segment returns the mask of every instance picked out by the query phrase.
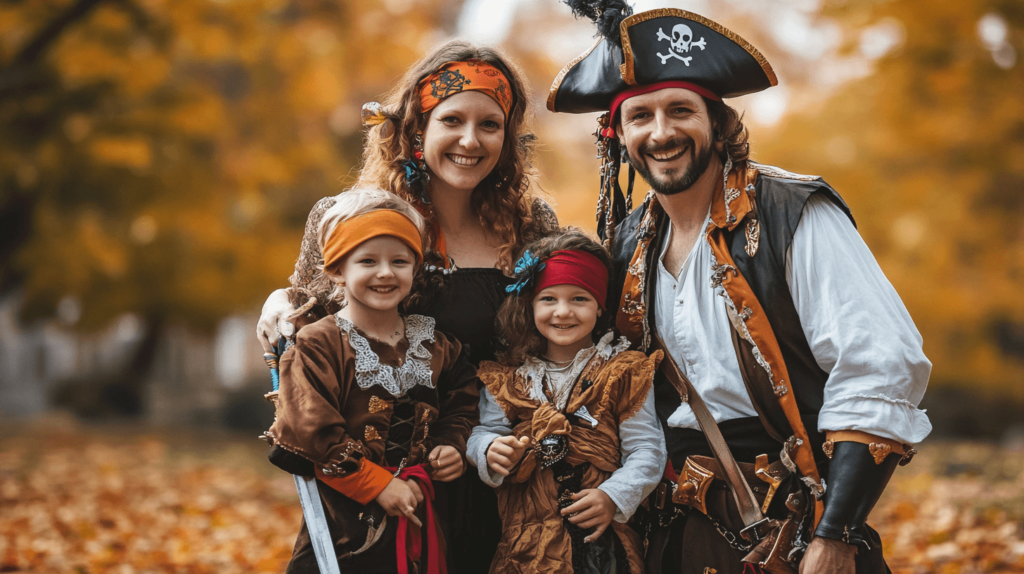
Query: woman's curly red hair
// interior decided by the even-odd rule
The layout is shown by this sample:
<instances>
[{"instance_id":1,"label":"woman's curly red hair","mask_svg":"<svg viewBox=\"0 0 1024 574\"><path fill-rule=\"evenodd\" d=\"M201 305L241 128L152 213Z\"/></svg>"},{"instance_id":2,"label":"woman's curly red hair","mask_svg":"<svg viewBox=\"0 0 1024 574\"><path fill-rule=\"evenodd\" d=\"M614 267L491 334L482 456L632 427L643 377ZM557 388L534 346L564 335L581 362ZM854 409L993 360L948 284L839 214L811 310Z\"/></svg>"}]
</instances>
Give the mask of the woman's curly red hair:
<instances>
[{"instance_id":1,"label":"woman's curly red hair","mask_svg":"<svg viewBox=\"0 0 1024 574\"><path fill-rule=\"evenodd\" d=\"M524 241L524 231L532 226L534 196L530 193L531 157L535 135L526 131L530 100L523 73L512 61L495 49L476 46L464 41L454 40L441 45L411 68L382 103L388 121L368 129L361 173L356 185L360 187L377 187L392 191L420 208L433 229L436 220L432 212L408 188L402 163L412 157L414 136L425 126L429 114L422 113L417 84L446 62L473 59L483 60L500 70L508 79L512 96L512 106L507 118L503 146L496 168L476 187L471 196L471 204L483 227L493 232L499 240L499 265L506 274L510 272L513 255L520 250ZM426 248L434 248L437 238L431 233Z\"/></svg>"}]
</instances>

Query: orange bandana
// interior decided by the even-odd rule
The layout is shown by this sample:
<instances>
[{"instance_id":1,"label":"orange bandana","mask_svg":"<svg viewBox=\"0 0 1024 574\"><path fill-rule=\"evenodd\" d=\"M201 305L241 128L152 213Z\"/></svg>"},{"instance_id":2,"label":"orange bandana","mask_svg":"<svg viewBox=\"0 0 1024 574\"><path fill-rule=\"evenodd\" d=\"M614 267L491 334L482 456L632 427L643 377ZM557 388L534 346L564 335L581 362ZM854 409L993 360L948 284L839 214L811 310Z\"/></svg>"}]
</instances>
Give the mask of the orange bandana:
<instances>
[{"instance_id":1,"label":"orange bandana","mask_svg":"<svg viewBox=\"0 0 1024 574\"><path fill-rule=\"evenodd\" d=\"M422 249L422 237L417 227L408 217L394 210L381 209L358 216L339 223L328 238L323 250L325 271L334 272L348 253L367 240L382 236L389 236L397 238L415 253L418 263L423 260Z\"/></svg>"},{"instance_id":2,"label":"orange bandana","mask_svg":"<svg viewBox=\"0 0 1024 574\"><path fill-rule=\"evenodd\" d=\"M417 84L423 113L429 112L443 100L455 94L472 90L482 91L496 101L503 110L507 119L511 109L512 101L511 89L508 80L502 72L490 64L481 60L469 59L470 60L449 62L442 65L438 71L426 77Z\"/></svg>"}]
</instances>

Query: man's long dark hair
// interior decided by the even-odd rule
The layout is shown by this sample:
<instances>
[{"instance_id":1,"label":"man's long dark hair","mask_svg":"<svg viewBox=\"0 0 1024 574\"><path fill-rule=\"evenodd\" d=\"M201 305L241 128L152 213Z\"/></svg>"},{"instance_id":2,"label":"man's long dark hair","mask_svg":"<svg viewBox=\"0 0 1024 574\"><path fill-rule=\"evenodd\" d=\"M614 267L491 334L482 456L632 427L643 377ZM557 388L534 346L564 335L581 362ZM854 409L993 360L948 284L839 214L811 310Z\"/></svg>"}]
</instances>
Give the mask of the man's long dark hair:
<instances>
[{"instance_id":1,"label":"man's long dark hair","mask_svg":"<svg viewBox=\"0 0 1024 574\"><path fill-rule=\"evenodd\" d=\"M714 127L713 139L715 146L723 160L731 159L734 165L746 161L749 157L748 131L744 125L742 115L733 108L721 101L705 99L708 109L708 113Z\"/></svg>"}]
</instances>

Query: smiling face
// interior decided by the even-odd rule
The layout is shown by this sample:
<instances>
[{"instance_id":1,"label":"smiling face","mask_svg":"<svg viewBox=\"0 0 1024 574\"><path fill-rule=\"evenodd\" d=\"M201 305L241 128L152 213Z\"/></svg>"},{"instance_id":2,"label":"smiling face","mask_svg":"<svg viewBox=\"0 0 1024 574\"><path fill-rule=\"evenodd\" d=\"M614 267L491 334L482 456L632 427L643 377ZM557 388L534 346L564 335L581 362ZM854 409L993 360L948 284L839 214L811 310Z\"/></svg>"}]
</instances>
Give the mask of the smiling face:
<instances>
[{"instance_id":1,"label":"smiling face","mask_svg":"<svg viewBox=\"0 0 1024 574\"><path fill-rule=\"evenodd\" d=\"M414 252L398 239L388 236L381 236L365 241L347 254L337 274L345 284L345 297L349 305L375 311L386 311L397 309L399 304L409 293L411 289L416 261Z\"/></svg>"},{"instance_id":2,"label":"smiling face","mask_svg":"<svg viewBox=\"0 0 1024 574\"><path fill-rule=\"evenodd\" d=\"M502 150L505 132L505 114L497 102L487 95L478 91L465 91L447 98L431 110L423 135L424 159L433 178L454 189L472 191L495 168Z\"/></svg>"},{"instance_id":3,"label":"smiling face","mask_svg":"<svg viewBox=\"0 0 1024 574\"><path fill-rule=\"evenodd\" d=\"M705 100L695 92L681 88L668 88L628 98L621 106L621 115L617 130L619 137L627 149L631 164L655 192L670 195L689 189L708 168L715 156L713 145L713 127Z\"/></svg>"},{"instance_id":4,"label":"smiling face","mask_svg":"<svg viewBox=\"0 0 1024 574\"><path fill-rule=\"evenodd\" d=\"M532 301L535 326L548 343L547 357L552 358L560 356L571 358L575 353L591 344L591 334L601 313L598 302L590 292L576 285L564 284L548 287L536 293Z\"/></svg>"}]
</instances>

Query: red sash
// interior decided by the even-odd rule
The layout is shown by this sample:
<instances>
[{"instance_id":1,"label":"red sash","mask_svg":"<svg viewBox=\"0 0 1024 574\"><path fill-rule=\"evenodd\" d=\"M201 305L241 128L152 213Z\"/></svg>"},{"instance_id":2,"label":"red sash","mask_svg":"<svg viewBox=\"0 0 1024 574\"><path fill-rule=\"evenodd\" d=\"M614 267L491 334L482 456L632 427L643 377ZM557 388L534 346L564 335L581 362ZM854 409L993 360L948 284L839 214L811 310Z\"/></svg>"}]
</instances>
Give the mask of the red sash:
<instances>
[{"instance_id":1,"label":"red sash","mask_svg":"<svg viewBox=\"0 0 1024 574\"><path fill-rule=\"evenodd\" d=\"M423 491L427 534L427 555L426 574L447 574L445 557L441 551L432 501L434 497L434 488L425 464L404 468L398 474L396 478L403 480L415 480ZM399 515L396 545L396 553L398 574L408 574L408 561L419 561L423 554L422 537L418 528L411 524L405 515ZM392 473L398 470L395 466L386 469Z\"/></svg>"}]
</instances>

